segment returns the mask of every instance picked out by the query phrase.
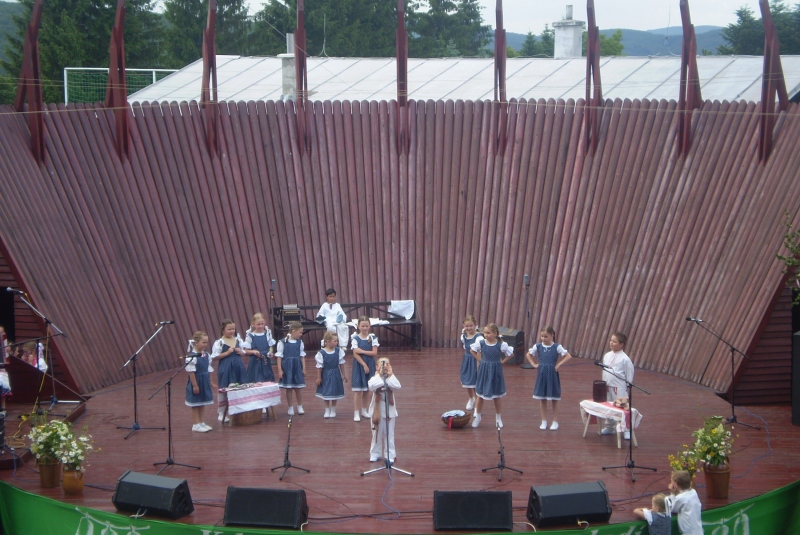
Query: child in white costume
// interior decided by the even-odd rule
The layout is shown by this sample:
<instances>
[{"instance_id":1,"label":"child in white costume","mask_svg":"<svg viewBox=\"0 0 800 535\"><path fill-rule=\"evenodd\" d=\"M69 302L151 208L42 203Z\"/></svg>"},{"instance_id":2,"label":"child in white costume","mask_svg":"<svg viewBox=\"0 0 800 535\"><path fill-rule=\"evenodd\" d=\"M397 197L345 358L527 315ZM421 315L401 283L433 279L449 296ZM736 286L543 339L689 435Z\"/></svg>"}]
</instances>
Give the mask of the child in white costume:
<instances>
[{"instance_id":1,"label":"child in white costume","mask_svg":"<svg viewBox=\"0 0 800 535\"><path fill-rule=\"evenodd\" d=\"M318 323L324 323L327 330L337 334L340 346L346 350L349 337L349 329L347 323L347 317L340 304L336 302L336 291L332 288L326 289L326 302L322 304L315 318Z\"/></svg>"},{"instance_id":2,"label":"child in white costume","mask_svg":"<svg viewBox=\"0 0 800 535\"><path fill-rule=\"evenodd\" d=\"M395 400L395 391L401 388L400 382L393 374L391 365L388 358L384 357L378 360L375 374L368 382L369 389L374 393L369 411L373 416L373 424L372 441L370 451L370 462L376 462L383 457L394 463L396 455L395 444L395 422L398 415ZM389 403L388 432L388 453L386 449L387 418L384 395L388 395ZM382 373L386 375L385 383L388 388L388 394L383 391L384 383ZM375 422L379 415L379 421Z\"/></svg>"}]
</instances>

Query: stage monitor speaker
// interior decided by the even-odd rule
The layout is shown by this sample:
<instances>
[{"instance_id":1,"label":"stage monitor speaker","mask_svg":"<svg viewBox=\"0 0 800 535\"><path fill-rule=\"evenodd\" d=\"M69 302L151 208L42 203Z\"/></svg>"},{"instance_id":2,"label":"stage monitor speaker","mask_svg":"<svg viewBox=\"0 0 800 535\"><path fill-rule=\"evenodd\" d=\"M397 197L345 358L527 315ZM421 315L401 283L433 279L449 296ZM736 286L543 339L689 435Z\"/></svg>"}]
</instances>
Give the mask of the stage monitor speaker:
<instances>
[{"instance_id":1,"label":"stage monitor speaker","mask_svg":"<svg viewBox=\"0 0 800 535\"><path fill-rule=\"evenodd\" d=\"M608 521L612 512L606 488L602 481L584 483L531 487L527 512L527 518L537 527L577 525L578 521L586 521L591 523Z\"/></svg>"},{"instance_id":2,"label":"stage monitor speaker","mask_svg":"<svg viewBox=\"0 0 800 535\"><path fill-rule=\"evenodd\" d=\"M304 490L289 490L254 488L243 488L228 486L227 491L224 519L224 525L241 525L299 529L308 519L308 507Z\"/></svg>"},{"instance_id":3,"label":"stage monitor speaker","mask_svg":"<svg viewBox=\"0 0 800 535\"><path fill-rule=\"evenodd\" d=\"M115 492L112 497L112 502L119 511L142 512L149 515L155 515L178 519L193 512L194 507L186 480L126 471L118 480Z\"/></svg>"},{"instance_id":4,"label":"stage monitor speaker","mask_svg":"<svg viewBox=\"0 0 800 535\"><path fill-rule=\"evenodd\" d=\"M509 365L521 365L525 360L525 335L524 331L514 329L500 326L498 329L503 341L507 343L514 351L514 357L505 364Z\"/></svg>"},{"instance_id":5,"label":"stage monitor speaker","mask_svg":"<svg viewBox=\"0 0 800 535\"><path fill-rule=\"evenodd\" d=\"M512 510L512 491L493 492L487 491L434 491L434 530L506 530L511 531L513 527Z\"/></svg>"}]
</instances>

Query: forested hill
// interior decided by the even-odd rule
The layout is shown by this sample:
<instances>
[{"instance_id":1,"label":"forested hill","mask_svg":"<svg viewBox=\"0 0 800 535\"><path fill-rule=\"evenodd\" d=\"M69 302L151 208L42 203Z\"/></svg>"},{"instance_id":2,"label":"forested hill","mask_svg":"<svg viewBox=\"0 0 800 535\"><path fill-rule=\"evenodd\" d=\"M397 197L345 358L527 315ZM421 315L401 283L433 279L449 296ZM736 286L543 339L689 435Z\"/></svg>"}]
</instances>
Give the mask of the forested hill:
<instances>
[{"instance_id":1,"label":"forested hill","mask_svg":"<svg viewBox=\"0 0 800 535\"><path fill-rule=\"evenodd\" d=\"M6 34L13 33L14 29L12 17L22 11L22 5L16 2L6 2L0 1L0 60L5 60Z\"/></svg>"}]
</instances>

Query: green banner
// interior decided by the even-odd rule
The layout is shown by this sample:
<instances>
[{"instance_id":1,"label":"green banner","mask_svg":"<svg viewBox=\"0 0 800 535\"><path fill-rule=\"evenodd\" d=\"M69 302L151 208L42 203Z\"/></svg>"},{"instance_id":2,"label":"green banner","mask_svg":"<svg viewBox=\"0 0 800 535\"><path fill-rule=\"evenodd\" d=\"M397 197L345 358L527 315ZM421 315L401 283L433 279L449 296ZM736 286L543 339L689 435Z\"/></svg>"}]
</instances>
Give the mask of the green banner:
<instances>
[{"instance_id":1,"label":"green banner","mask_svg":"<svg viewBox=\"0 0 800 535\"><path fill-rule=\"evenodd\" d=\"M298 533L294 531L256 529L194 525L142 519L134 519L122 514L110 513L72 505L23 491L0 480L0 511L4 535L135 535L239 535ZM787 486L757 497L723 507L703 512L704 535L783 535L800 533L800 480ZM645 522L630 522L618 524L595 526L578 530L558 530L561 535L647 535ZM673 533L678 534L676 522L673 517ZM312 520L307 527L314 525Z\"/></svg>"}]
</instances>

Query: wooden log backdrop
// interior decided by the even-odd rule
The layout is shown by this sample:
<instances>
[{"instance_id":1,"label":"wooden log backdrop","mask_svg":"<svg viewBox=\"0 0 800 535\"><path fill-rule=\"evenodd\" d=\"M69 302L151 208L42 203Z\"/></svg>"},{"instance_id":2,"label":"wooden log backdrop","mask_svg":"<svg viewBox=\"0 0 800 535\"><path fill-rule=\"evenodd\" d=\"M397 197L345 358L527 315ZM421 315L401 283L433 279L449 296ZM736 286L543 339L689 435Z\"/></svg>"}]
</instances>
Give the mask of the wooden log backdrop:
<instances>
[{"instance_id":1,"label":"wooden log backdrop","mask_svg":"<svg viewBox=\"0 0 800 535\"><path fill-rule=\"evenodd\" d=\"M506 150L495 151L499 119L490 102L409 101L410 153L397 155L395 102L315 102L308 109L312 150L302 156L297 150L295 110L291 102L221 102L219 157L210 154L204 141L204 114L195 103L148 103L132 105L130 159L121 160L114 148L114 114L100 105L49 106L45 118L46 161L39 167L30 152L25 116L0 106L0 232L4 255L20 286L69 336L55 341L61 362L84 393L130 378L119 366L151 335L158 320L176 319L139 357L141 374L173 367L192 332L201 328L216 339L222 317L233 317L243 334L252 313L270 309L270 279L278 280L274 304L323 302L325 288L335 286L343 303L413 298L418 303L425 347L455 347L463 315L526 331L528 344L543 325L554 325L558 340L581 357L597 358L606 350L609 333L617 328L630 334L628 350L637 365L725 390L730 382L727 348L684 317L699 317L742 350L752 350L784 279L776 254L782 250L784 212L800 225L800 124L797 103L777 117L774 151L765 164L757 162L758 110L754 103L708 101L692 115L692 147L684 157L677 154L675 101L607 101L601 112L601 138L596 153L584 152L583 101L511 101ZM528 320L523 275L530 274Z\"/></svg>"}]
</instances>

